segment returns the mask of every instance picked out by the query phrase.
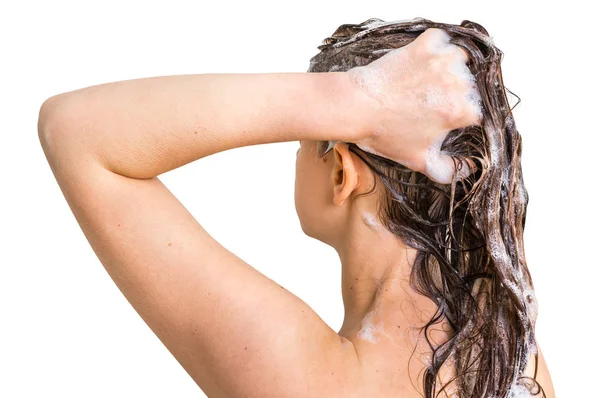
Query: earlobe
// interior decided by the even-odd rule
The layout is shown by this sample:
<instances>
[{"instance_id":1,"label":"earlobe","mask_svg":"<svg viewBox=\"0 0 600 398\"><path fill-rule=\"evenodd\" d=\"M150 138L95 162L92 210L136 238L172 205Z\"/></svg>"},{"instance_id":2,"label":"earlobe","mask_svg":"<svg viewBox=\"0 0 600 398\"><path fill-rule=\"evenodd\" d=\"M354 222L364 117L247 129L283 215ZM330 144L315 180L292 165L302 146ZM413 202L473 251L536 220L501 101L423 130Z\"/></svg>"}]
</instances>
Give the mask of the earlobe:
<instances>
[{"instance_id":1,"label":"earlobe","mask_svg":"<svg viewBox=\"0 0 600 398\"><path fill-rule=\"evenodd\" d=\"M341 143L336 143L333 149L334 164L333 167L333 186L334 192L333 199L335 205L343 205L348 198L356 188L358 184L358 173L347 144Z\"/></svg>"}]
</instances>

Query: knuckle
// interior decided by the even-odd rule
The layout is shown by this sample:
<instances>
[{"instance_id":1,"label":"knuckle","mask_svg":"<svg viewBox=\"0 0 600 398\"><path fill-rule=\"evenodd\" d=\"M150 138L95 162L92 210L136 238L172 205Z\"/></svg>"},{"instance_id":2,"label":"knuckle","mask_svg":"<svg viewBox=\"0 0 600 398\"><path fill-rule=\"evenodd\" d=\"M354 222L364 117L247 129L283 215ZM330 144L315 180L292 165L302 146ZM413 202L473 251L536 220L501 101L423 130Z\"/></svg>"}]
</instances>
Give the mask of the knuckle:
<instances>
[{"instance_id":1,"label":"knuckle","mask_svg":"<svg viewBox=\"0 0 600 398\"><path fill-rule=\"evenodd\" d=\"M464 119L465 115L465 109L461 104L456 101L449 101L449 103L444 107L443 112L446 121L453 125L459 123Z\"/></svg>"},{"instance_id":2,"label":"knuckle","mask_svg":"<svg viewBox=\"0 0 600 398\"><path fill-rule=\"evenodd\" d=\"M428 69L432 71L436 71L440 70L445 64L441 58L437 56L433 56L428 59L427 63Z\"/></svg>"}]
</instances>

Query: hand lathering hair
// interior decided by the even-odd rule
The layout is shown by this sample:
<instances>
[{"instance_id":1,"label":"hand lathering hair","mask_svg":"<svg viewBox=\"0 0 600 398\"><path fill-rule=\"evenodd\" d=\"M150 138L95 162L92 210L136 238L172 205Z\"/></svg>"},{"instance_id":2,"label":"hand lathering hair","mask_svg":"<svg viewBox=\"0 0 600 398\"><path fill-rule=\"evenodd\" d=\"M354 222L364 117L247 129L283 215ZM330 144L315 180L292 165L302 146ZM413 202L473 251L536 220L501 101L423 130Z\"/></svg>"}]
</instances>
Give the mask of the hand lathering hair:
<instances>
[{"instance_id":1,"label":"hand lathering hair","mask_svg":"<svg viewBox=\"0 0 600 398\"><path fill-rule=\"evenodd\" d=\"M317 48L322 51L311 58L309 72L326 72L343 71L368 64L392 50L409 44L428 28L444 29L451 37L450 43L463 47L470 55L468 66L475 77L482 101L483 123L450 131L441 148L456 160L469 159L477 166L477 171L463 180L453 179L452 184L439 184L425 176L391 160L362 150L356 144L348 143L350 150L365 162L385 186L385 194L378 203L378 215L385 226L418 252L410 277L411 287L437 304L438 310L422 329L432 351L431 362L425 370L423 379L426 398L432 398L445 389L436 382L442 364L453 364L455 377L452 382L457 388L461 397L508 397L517 389L527 389L531 394L545 396L542 388L535 380L538 364L537 348L534 335L537 312L537 302L525 257L523 239L528 199L521 168L521 138L516 126L503 83L500 64L504 55L493 43L484 27L466 19L459 25L439 23L422 18L405 21L386 22L372 17L361 24L343 24ZM451 337L442 344L434 345L428 336L428 330L446 318L451 328ZM534 378L523 376L530 354L535 354L535 373ZM321 141L317 148L328 148L331 142Z\"/></svg>"}]
</instances>

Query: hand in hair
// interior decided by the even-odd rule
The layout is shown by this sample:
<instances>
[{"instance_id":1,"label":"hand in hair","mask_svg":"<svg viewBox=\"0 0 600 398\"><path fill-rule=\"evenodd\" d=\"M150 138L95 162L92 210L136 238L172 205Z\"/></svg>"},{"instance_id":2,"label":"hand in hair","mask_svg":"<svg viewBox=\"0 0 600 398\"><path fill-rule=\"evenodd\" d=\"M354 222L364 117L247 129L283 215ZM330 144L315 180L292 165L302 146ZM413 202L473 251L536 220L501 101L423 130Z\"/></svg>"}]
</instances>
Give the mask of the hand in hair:
<instances>
[{"instance_id":1,"label":"hand in hair","mask_svg":"<svg viewBox=\"0 0 600 398\"><path fill-rule=\"evenodd\" d=\"M432 180L442 183L450 183L455 170L454 159L440 151L441 144L450 130L481 123L481 100L474 77L467 66L469 59L466 51L456 45L449 43L450 37L443 29L429 28L408 45L393 50L369 64L348 70L352 80L374 100L376 123L367 137L355 142L362 149L388 158L427 175ZM459 169L458 180L467 176L473 171L465 161L462 166L456 161Z\"/></svg>"}]
</instances>

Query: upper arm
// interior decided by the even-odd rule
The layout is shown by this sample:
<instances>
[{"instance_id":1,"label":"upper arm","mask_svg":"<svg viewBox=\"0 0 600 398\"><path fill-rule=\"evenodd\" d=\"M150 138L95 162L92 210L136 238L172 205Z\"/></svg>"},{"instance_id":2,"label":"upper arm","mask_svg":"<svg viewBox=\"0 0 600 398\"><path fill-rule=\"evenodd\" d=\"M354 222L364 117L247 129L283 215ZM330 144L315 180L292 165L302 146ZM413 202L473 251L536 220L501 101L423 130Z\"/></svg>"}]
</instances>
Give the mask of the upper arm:
<instances>
[{"instance_id":1,"label":"upper arm","mask_svg":"<svg viewBox=\"0 0 600 398\"><path fill-rule=\"evenodd\" d=\"M82 230L99 259L120 290L146 323L209 397L251 397L340 396L342 386L351 386L351 376L346 370L354 352L305 302L243 261L212 238L158 178L141 180L125 177L107 170L91 157L68 149L69 144L48 141L59 139L58 135L40 136L49 162L62 191Z\"/></svg>"}]
</instances>

